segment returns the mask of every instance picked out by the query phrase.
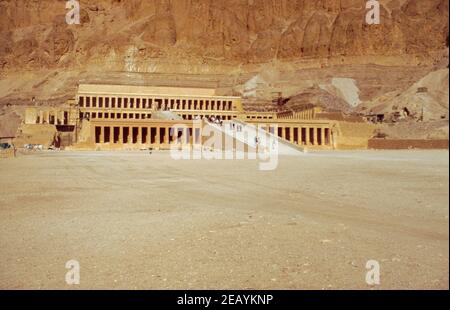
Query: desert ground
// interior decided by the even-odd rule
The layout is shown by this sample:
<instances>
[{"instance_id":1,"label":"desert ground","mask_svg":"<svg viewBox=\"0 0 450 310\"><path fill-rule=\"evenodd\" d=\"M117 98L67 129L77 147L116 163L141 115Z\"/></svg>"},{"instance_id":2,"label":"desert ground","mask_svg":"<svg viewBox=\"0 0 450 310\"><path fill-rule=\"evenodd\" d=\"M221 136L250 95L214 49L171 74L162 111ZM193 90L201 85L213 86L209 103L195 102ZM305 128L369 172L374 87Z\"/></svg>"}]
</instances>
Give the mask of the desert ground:
<instances>
[{"instance_id":1,"label":"desert ground","mask_svg":"<svg viewBox=\"0 0 450 310\"><path fill-rule=\"evenodd\" d=\"M43 152L0 160L0 288L19 289L391 289L449 289L449 151L390 151L322 152L280 157L278 168L272 171L260 171L255 160L172 160L167 152ZM70 286L65 283L66 262L73 259L81 263L80 285ZM365 281L367 260L376 260L380 263L381 281L380 286L368 286Z\"/></svg>"}]
</instances>

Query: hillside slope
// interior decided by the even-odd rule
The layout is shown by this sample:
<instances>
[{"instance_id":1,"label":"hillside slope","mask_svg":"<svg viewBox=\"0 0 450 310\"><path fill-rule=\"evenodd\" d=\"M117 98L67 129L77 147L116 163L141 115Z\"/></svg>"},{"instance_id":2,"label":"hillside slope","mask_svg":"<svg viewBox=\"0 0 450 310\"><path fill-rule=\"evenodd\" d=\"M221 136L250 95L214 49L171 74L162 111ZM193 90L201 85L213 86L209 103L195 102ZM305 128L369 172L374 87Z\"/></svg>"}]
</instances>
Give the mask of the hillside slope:
<instances>
[{"instance_id":1,"label":"hillside slope","mask_svg":"<svg viewBox=\"0 0 450 310\"><path fill-rule=\"evenodd\" d=\"M0 0L0 104L28 104L33 96L42 104L59 104L74 95L77 83L87 81L123 83L176 85L186 83L219 87L223 94L241 94L246 82L256 76L268 72L263 91L258 94L267 101L274 92L282 92L284 96L294 96L316 85L351 106L372 100L389 92L404 90L430 72L448 66L448 0L381 0L381 25L369 25L365 23L365 0L84 0L80 0L81 25L68 25L65 21L65 0Z\"/></svg>"}]
</instances>

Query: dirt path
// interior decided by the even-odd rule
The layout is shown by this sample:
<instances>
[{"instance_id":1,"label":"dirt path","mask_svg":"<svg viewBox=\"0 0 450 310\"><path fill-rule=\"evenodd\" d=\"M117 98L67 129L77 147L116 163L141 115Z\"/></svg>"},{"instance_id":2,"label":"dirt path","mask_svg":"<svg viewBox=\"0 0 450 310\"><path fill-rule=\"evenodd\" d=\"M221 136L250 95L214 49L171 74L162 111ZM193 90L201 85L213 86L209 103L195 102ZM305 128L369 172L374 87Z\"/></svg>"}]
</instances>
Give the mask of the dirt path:
<instances>
[{"instance_id":1,"label":"dirt path","mask_svg":"<svg viewBox=\"0 0 450 310\"><path fill-rule=\"evenodd\" d=\"M370 288L365 281L367 260L377 260L381 267L381 285L375 288L431 288L448 289L449 244L448 151L394 151L390 152L347 152L310 154L302 157L281 157L278 169L271 171L259 171L257 161L174 161L165 153L131 153L79 152L43 153L0 161L2 175L0 179L0 288L49 288L200 289L204 288L219 289L313 289ZM75 287L65 284L65 263L72 259L79 260L81 267L81 284Z\"/></svg>"}]
</instances>

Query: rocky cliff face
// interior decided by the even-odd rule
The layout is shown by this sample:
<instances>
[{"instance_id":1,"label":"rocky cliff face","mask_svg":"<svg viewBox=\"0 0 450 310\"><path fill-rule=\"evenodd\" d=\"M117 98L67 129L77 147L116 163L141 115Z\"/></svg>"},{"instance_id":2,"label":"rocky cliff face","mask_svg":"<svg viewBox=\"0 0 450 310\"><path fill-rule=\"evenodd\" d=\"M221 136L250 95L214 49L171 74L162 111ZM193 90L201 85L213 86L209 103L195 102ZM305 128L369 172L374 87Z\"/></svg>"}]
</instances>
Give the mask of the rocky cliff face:
<instances>
[{"instance_id":1,"label":"rocky cliff face","mask_svg":"<svg viewBox=\"0 0 450 310\"><path fill-rule=\"evenodd\" d=\"M81 25L66 25L65 20L65 0L0 0L1 19L0 24L0 69L7 70L65 67L82 67L93 64L113 69L151 71L153 62L159 60L184 63L209 63L242 64L269 62L274 59L283 60L356 56L421 55L440 50L445 47L448 30L448 0L381 0L381 24L370 26L365 23L365 0L125 0L80 0L81 12Z\"/></svg>"},{"instance_id":2,"label":"rocky cliff face","mask_svg":"<svg viewBox=\"0 0 450 310\"><path fill-rule=\"evenodd\" d=\"M29 103L32 97L45 104L60 103L74 94L77 82L86 80L134 83L195 83L188 81L194 75L197 85L216 85L226 94L243 94L249 80L260 81L259 99L270 100L272 93L282 91L284 96L294 96L310 89L317 89L317 99L326 98L332 106L342 105L345 100L351 108L360 102L369 101L390 92L405 90L430 72L448 65L448 0L381 0L381 25L366 25L366 0L80 0L81 25L67 25L65 17L67 12L65 0L0 0L0 103Z\"/></svg>"}]
</instances>

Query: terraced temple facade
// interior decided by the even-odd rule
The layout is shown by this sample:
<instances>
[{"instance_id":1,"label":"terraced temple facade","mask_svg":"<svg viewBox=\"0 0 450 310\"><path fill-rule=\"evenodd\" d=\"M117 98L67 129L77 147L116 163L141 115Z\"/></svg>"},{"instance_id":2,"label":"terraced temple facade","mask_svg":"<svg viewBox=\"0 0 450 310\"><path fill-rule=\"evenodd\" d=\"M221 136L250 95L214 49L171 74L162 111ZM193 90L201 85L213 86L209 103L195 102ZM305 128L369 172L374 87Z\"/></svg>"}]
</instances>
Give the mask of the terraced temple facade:
<instances>
[{"instance_id":1,"label":"terraced temple facade","mask_svg":"<svg viewBox=\"0 0 450 310\"><path fill-rule=\"evenodd\" d=\"M222 126L241 126L253 125L264 129L291 144L308 148L336 148L338 123L334 121L316 119L315 115L319 112L315 107L299 112L286 111L282 112L268 112L244 111L241 97L217 95L215 89L204 88L139 86L121 85L80 84L74 101L61 108L27 108L25 120L27 124L48 124L73 126L75 138L72 147L83 149L141 149L145 148L168 149L172 144L189 145L202 144L202 129L209 124L206 119L213 117L222 121Z\"/></svg>"},{"instance_id":2,"label":"terraced temple facade","mask_svg":"<svg viewBox=\"0 0 450 310\"><path fill-rule=\"evenodd\" d=\"M237 117L242 110L241 98L237 97L215 96L215 89L199 88L190 88L158 87L113 85L86 85L80 85L76 98L80 111L80 118L114 120L122 119L135 120L152 118L152 113L158 111L171 111L177 114L182 118L190 121L196 117L213 116L218 117L224 120L230 120Z\"/></svg>"}]
</instances>

